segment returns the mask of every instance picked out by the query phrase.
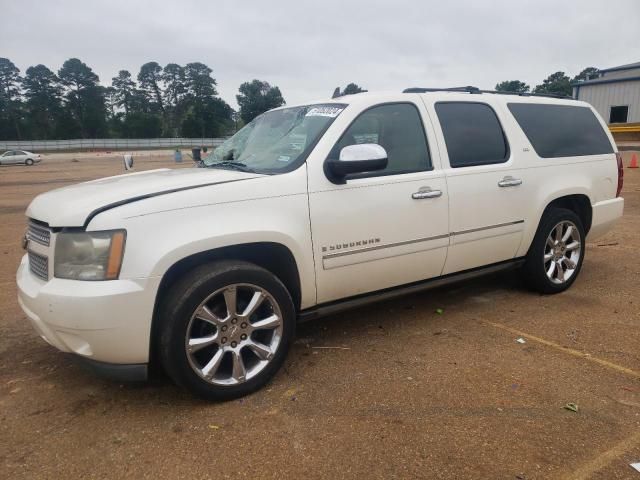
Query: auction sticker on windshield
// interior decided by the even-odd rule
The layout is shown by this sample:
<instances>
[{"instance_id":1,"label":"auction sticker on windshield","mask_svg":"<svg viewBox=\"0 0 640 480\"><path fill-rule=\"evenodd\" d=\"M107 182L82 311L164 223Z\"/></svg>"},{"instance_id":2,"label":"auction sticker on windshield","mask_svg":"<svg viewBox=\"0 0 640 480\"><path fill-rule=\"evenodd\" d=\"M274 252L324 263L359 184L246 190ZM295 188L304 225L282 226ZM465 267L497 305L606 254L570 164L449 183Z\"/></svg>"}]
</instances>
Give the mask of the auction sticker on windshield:
<instances>
[{"instance_id":1,"label":"auction sticker on windshield","mask_svg":"<svg viewBox=\"0 0 640 480\"><path fill-rule=\"evenodd\" d=\"M313 116L336 117L344 108L342 107L313 107L306 113L306 117Z\"/></svg>"}]
</instances>

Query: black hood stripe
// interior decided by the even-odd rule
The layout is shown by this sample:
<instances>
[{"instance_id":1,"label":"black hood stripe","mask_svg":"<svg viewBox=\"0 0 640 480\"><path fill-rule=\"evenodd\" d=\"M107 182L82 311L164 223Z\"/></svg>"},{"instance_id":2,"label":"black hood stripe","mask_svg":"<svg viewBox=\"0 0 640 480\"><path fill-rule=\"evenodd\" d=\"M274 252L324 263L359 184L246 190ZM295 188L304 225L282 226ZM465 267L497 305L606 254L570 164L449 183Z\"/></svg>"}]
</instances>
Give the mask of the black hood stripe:
<instances>
[{"instance_id":1,"label":"black hood stripe","mask_svg":"<svg viewBox=\"0 0 640 480\"><path fill-rule=\"evenodd\" d=\"M238 179L216 182L202 184L177 188L147 194L133 197L123 200L105 205L94 210L88 215L84 223L83 228L87 228L92 219L99 214L111 209L121 206L150 198L182 191L206 187L216 185L238 182L263 177L261 176L257 176L253 177L243 178Z\"/></svg>"}]
</instances>

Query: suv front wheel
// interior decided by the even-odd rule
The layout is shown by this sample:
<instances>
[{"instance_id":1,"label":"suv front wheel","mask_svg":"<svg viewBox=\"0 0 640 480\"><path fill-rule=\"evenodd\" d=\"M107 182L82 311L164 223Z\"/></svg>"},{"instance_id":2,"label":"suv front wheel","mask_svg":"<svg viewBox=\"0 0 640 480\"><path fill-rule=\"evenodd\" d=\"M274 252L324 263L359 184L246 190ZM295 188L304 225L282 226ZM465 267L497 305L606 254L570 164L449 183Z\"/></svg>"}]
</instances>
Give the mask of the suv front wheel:
<instances>
[{"instance_id":1,"label":"suv front wheel","mask_svg":"<svg viewBox=\"0 0 640 480\"><path fill-rule=\"evenodd\" d=\"M164 369L175 382L202 397L212 400L226 400L236 398L257 390L271 379L283 363L293 336L295 327L295 311L290 294L280 280L267 270L247 262L220 261L199 267L189 272L172 287L160 310L160 355Z\"/></svg>"},{"instance_id":2,"label":"suv front wheel","mask_svg":"<svg viewBox=\"0 0 640 480\"><path fill-rule=\"evenodd\" d=\"M584 228L580 219L573 211L562 208L551 208L545 212L528 253L522 271L525 282L533 289L541 293L550 294L562 292L570 287L580 272L584 256L585 246L585 235Z\"/></svg>"}]
</instances>

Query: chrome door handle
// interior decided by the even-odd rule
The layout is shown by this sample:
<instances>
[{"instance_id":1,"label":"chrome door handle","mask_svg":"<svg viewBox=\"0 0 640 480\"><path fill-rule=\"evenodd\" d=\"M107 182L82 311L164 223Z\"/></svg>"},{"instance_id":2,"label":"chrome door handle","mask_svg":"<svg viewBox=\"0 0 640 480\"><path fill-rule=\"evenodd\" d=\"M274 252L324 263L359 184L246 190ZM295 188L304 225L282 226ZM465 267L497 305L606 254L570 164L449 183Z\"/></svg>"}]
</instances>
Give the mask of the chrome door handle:
<instances>
[{"instance_id":1,"label":"chrome door handle","mask_svg":"<svg viewBox=\"0 0 640 480\"><path fill-rule=\"evenodd\" d=\"M440 190L432 190L428 187L424 187L419 190L420 191L412 193L412 198L417 200L418 199L436 198L442 196L442 191Z\"/></svg>"},{"instance_id":2,"label":"chrome door handle","mask_svg":"<svg viewBox=\"0 0 640 480\"><path fill-rule=\"evenodd\" d=\"M498 182L498 186L501 187L509 187L518 186L522 184L522 180L520 179L515 178L511 176L505 176L503 179Z\"/></svg>"}]
</instances>

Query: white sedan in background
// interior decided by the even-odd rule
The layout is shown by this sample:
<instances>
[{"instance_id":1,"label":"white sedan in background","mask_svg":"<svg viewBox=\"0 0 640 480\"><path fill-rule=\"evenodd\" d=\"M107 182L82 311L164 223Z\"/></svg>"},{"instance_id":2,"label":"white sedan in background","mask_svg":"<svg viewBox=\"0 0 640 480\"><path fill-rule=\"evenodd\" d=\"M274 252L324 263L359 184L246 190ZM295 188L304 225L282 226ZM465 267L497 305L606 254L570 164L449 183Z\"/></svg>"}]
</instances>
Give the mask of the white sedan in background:
<instances>
[{"instance_id":1,"label":"white sedan in background","mask_svg":"<svg viewBox=\"0 0 640 480\"><path fill-rule=\"evenodd\" d=\"M41 162L41 155L33 153L28 151L18 150L10 150L0 155L0 165L15 164L23 164L29 166Z\"/></svg>"}]
</instances>

